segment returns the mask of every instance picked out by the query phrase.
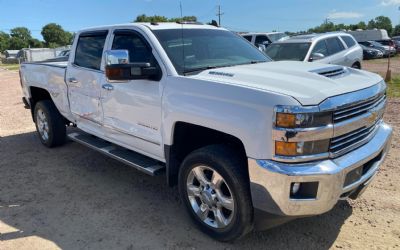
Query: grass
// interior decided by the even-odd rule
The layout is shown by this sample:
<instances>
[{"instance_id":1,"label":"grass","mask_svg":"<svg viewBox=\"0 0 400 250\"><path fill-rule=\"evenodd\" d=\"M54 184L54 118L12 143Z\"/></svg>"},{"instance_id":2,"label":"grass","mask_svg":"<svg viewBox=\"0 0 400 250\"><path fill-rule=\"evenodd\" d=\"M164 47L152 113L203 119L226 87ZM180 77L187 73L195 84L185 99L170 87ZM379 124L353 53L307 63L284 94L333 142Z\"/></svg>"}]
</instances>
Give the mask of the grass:
<instances>
[{"instance_id":1,"label":"grass","mask_svg":"<svg viewBox=\"0 0 400 250\"><path fill-rule=\"evenodd\" d=\"M392 81L388 82L388 89L387 93L389 97L400 97L400 75L396 75L392 77Z\"/></svg>"},{"instance_id":2,"label":"grass","mask_svg":"<svg viewBox=\"0 0 400 250\"><path fill-rule=\"evenodd\" d=\"M9 70L15 71L19 70L20 65L18 64L0 64L0 68L1 68Z\"/></svg>"}]
</instances>

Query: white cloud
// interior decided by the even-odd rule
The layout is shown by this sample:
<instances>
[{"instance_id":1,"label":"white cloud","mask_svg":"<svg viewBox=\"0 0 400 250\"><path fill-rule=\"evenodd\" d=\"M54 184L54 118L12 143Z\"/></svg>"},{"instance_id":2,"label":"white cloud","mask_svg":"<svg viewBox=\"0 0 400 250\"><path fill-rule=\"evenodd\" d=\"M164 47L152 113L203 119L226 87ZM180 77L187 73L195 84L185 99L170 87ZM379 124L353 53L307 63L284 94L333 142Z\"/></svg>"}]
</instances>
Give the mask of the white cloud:
<instances>
[{"instance_id":1,"label":"white cloud","mask_svg":"<svg viewBox=\"0 0 400 250\"><path fill-rule=\"evenodd\" d=\"M381 3L381 5L386 6L400 5L400 0L382 0Z\"/></svg>"},{"instance_id":2,"label":"white cloud","mask_svg":"<svg viewBox=\"0 0 400 250\"><path fill-rule=\"evenodd\" d=\"M356 12L342 12L332 11L328 16L327 18L330 19L346 19L359 18L364 16L363 14Z\"/></svg>"}]
</instances>

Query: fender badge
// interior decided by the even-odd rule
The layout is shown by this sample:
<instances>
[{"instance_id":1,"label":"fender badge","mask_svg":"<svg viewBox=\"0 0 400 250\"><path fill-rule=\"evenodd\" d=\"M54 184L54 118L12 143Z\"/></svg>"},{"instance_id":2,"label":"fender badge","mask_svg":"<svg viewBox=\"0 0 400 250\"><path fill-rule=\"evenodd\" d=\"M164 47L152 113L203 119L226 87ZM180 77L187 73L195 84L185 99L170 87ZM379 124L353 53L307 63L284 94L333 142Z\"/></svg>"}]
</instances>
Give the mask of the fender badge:
<instances>
[{"instance_id":1,"label":"fender badge","mask_svg":"<svg viewBox=\"0 0 400 250\"><path fill-rule=\"evenodd\" d=\"M209 71L209 74L214 75L225 76L232 77L235 75L232 73L219 72L215 71Z\"/></svg>"}]
</instances>

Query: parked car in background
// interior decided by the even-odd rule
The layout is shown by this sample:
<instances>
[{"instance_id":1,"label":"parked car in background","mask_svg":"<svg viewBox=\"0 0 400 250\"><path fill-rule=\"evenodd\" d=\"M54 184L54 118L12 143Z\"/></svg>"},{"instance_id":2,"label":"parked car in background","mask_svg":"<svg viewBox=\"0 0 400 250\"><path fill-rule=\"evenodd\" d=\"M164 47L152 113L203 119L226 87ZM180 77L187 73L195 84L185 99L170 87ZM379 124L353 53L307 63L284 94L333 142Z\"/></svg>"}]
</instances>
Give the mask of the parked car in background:
<instances>
[{"instance_id":1,"label":"parked car in background","mask_svg":"<svg viewBox=\"0 0 400 250\"><path fill-rule=\"evenodd\" d=\"M59 53L57 57L68 57L70 53L70 50L68 49L66 50L64 50Z\"/></svg>"},{"instance_id":2,"label":"parked car in background","mask_svg":"<svg viewBox=\"0 0 400 250\"><path fill-rule=\"evenodd\" d=\"M288 39L289 37L288 35L282 32L277 32L261 33L257 32L259 33L249 33L241 34L244 38L253 44L260 49L260 50L265 51L266 47L268 47L271 43Z\"/></svg>"},{"instance_id":3,"label":"parked car in background","mask_svg":"<svg viewBox=\"0 0 400 250\"><path fill-rule=\"evenodd\" d=\"M359 44L361 44L367 47L373 48L381 50L384 53L384 57L393 56L397 53L395 48L390 46L384 45L378 42L374 41L367 41L363 42L359 42Z\"/></svg>"},{"instance_id":4,"label":"parked car in background","mask_svg":"<svg viewBox=\"0 0 400 250\"><path fill-rule=\"evenodd\" d=\"M396 51L396 53L400 52L400 41L397 41L393 39L388 39L390 40L380 40L375 42L378 42L385 46L393 47Z\"/></svg>"},{"instance_id":5,"label":"parked car in background","mask_svg":"<svg viewBox=\"0 0 400 250\"><path fill-rule=\"evenodd\" d=\"M364 46L365 45L360 45L363 50L363 56L364 60L373 59L382 58L383 56L383 52L381 50L368 47Z\"/></svg>"},{"instance_id":6,"label":"parked car in background","mask_svg":"<svg viewBox=\"0 0 400 250\"><path fill-rule=\"evenodd\" d=\"M285 40L276 42L270 45L265 52L269 57L276 61L288 60L291 61L301 61L310 62L317 61L323 63L336 64L360 69L363 58L363 51L352 36L348 34L340 32L333 33L317 34L295 36Z\"/></svg>"}]
</instances>

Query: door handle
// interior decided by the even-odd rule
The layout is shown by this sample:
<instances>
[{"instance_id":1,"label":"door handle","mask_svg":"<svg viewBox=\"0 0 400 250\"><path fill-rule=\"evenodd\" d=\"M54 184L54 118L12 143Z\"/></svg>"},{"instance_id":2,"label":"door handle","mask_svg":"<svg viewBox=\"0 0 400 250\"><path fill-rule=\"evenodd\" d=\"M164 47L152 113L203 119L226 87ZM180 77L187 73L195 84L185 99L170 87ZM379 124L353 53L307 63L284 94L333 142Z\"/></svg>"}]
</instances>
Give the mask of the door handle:
<instances>
[{"instance_id":1,"label":"door handle","mask_svg":"<svg viewBox=\"0 0 400 250\"><path fill-rule=\"evenodd\" d=\"M114 89L113 85L109 84L103 84L102 87L104 89L110 91Z\"/></svg>"},{"instance_id":2,"label":"door handle","mask_svg":"<svg viewBox=\"0 0 400 250\"><path fill-rule=\"evenodd\" d=\"M68 79L69 83L78 83L78 80L76 78L72 77Z\"/></svg>"}]
</instances>

